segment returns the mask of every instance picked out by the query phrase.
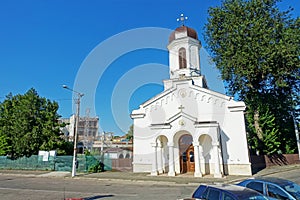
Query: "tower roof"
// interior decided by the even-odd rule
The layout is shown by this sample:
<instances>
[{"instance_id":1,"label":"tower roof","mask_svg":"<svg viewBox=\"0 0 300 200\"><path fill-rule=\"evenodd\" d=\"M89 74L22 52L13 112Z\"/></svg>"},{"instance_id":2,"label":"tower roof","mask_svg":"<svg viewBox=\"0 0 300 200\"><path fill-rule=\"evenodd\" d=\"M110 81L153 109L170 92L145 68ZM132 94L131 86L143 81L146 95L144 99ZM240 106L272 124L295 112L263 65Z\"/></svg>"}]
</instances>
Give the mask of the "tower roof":
<instances>
[{"instance_id":1,"label":"tower roof","mask_svg":"<svg viewBox=\"0 0 300 200\"><path fill-rule=\"evenodd\" d=\"M169 37L169 42L170 44L173 40L183 37L190 37L195 39L198 40L198 36L196 31L193 29L189 27L183 25L183 26L178 27L173 31ZM179 36L176 36L180 34L182 36L178 37ZM181 34L179 33L183 33Z\"/></svg>"}]
</instances>

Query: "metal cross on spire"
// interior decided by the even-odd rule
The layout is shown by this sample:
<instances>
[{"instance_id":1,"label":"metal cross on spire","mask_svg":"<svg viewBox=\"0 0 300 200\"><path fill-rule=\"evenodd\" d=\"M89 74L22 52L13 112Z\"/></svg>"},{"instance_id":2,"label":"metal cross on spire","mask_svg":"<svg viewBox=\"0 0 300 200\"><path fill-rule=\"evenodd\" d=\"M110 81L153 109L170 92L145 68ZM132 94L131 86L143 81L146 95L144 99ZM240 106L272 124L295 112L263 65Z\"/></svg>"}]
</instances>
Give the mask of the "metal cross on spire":
<instances>
[{"instance_id":1,"label":"metal cross on spire","mask_svg":"<svg viewBox=\"0 0 300 200\"><path fill-rule=\"evenodd\" d=\"M189 17L185 17L184 14L181 14L179 18L177 18L177 21L181 23L181 24L183 27L185 22L188 18Z\"/></svg>"}]
</instances>

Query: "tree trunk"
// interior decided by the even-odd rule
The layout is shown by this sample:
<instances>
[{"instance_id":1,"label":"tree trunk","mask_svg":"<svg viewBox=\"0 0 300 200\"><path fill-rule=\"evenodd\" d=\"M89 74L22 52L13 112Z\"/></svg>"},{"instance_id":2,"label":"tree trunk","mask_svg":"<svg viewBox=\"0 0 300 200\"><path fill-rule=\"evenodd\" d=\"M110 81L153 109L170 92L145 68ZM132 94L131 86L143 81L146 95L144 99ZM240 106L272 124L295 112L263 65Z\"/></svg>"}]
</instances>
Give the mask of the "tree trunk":
<instances>
[{"instance_id":1,"label":"tree trunk","mask_svg":"<svg viewBox=\"0 0 300 200\"><path fill-rule=\"evenodd\" d=\"M254 114L254 125L257 135L260 140L263 140L263 132L260 126L259 121L259 112L257 109Z\"/></svg>"}]
</instances>

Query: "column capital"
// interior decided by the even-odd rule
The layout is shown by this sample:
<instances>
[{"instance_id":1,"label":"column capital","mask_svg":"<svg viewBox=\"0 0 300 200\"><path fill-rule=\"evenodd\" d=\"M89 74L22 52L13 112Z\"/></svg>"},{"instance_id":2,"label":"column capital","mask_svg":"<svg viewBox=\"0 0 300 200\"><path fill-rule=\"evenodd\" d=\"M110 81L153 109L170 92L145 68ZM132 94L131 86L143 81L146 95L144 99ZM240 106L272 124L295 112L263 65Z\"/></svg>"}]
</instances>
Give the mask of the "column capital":
<instances>
[{"instance_id":1,"label":"column capital","mask_svg":"<svg viewBox=\"0 0 300 200\"><path fill-rule=\"evenodd\" d=\"M160 142L158 142L157 145L158 148L162 148L163 146L164 145Z\"/></svg>"},{"instance_id":2,"label":"column capital","mask_svg":"<svg viewBox=\"0 0 300 200\"><path fill-rule=\"evenodd\" d=\"M200 145L198 141L194 142L193 141L193 146L199 146Z\"/></svg>"},{"instance_id":3,"label":"column capital","mask_svg":"<svg viewBox=\"0 0 300 200\"><path fill-rule=\"evenodd\" d=\"M217 146L218 147L220 145L219 142L212 142L212 146Z\"/></svg>"},{"instance_id":4,"label":"column capital","mask_svg":"<svg viewBox=\"0 0 300 200\"><path fill-rule=\"evenodd\" d=\"M170 147L174 147L174 142L168 142L168 146Z\"/></svg>"},{"instance_id":5,"label":"column capital","mask_svg":"<svg viewBox=\"0 0 300 200\"><path fill-rule=\"evenodd\" d=\"M157 142L154 142L152 143L151 144L152 147L157 147Z\"/></svg>"}]
</instances>

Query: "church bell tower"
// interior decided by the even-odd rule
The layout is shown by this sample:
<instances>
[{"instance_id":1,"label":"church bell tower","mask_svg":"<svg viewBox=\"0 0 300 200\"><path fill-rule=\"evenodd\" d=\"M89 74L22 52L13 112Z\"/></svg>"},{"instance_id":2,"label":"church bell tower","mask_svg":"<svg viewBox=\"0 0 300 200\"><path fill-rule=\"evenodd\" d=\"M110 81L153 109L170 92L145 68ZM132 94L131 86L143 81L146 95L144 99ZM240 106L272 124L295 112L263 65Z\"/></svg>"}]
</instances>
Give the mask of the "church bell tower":
<instances>
[{"instance_id":1,"label":"church bell tower","mask_svg":"<svg viewBox=\"0 0 300 200\"><path fill-rule=\"evenodd\" d=\"M193 29L184 25L184 21L188 19L181 14L181 17L176 21L181 21L182 25L174 30L171 34L169 38L169 42L168 47L169 53L170 79L175 79L183 77L188 77L199 76L201 75L200 68L200 60L199 51L201 47L201 43L198 39L197 32Z\"/></svg>"}]
</instances>

